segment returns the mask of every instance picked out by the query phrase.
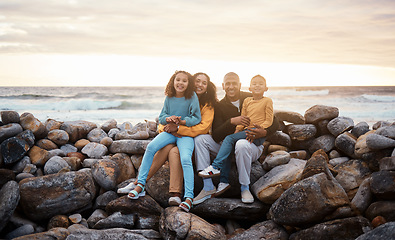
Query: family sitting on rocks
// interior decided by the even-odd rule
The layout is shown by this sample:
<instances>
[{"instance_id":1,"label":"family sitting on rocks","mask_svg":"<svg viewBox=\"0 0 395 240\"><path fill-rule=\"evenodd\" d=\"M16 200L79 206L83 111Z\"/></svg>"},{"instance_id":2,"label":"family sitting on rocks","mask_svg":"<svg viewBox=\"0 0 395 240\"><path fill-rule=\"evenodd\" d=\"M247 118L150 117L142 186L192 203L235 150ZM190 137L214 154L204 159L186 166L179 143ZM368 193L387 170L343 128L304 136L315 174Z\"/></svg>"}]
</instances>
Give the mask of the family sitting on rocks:
<instances>
[{"instance_id":1,"label":"family sitting on rocks","mask_svg":"<svg viewBox=\"0 0 395 240\"><path fill-rule=\"evenodd\" d=\"M371 127L365 122L355 124L351 118L340 116L338 107L315 105L305 111L304 116L295 112L273 110L271 98L263 97L267 89L265 79L260 74L251 79L250 92L240 91L240 79L235 73L226 73L222 85L227 95L218 102L215 87L206 74L198 73L192 76L186 72L175 72L166 89L165 104L158 120L138 124L132 127L128 121L119 126L114 118L101 125L83 120L61 122L48 118L44 124L27 111L21 115L15 111L1 111L0 136L0 238L21 240L50 238L63 239L303 239L394 239L395 225L395 122L379 121ZM136 169L141 169L135 182ZM193 172L193 160L198 172Z\"/></svg>"},{"instance_id":2,"label":"family sitting on rocks","mask_svg":"<svg viewBox=\"0 0 395 240\"><path fill-rule=\"evenodd\" d=\"M159 134L147 146L139 171L138 178L133 182L122 188L118 189L118 193L128 193L129 199L137 199L145 195L145 182L158 171L168 158L170 166L170 182L169 191L171 195L167 203L172 206L178 206L188 213L193 204L199 204L212 197L220 195L230 188L229 179L231 160L235 156L241 188L241 199L243 203L253 203L254 198L249 189L250 181L251 163L261 156L264 146L262 145L267 135L276 132L279 125L273 114L273 101L263 95L267 90L266 79L260 75L256 75L251 79L249 92L241 92L241 83L238 75L231 71L224 76L222 86L226 94L222 100L217 101L216 88L207 74L200 72L192 75L184 71L177 71L170 79L165 90L166 98L161 112L159 116ZM203 179L203 189L194 199L194 176L192 162L192 155L194 149L195 151L194 159L198 173ZM220 175L220 182L216 188L211 178ZM184 184L184 202L180 201ZM211 156L216 156L211 165Z\"/></svg>"}]
</instances>

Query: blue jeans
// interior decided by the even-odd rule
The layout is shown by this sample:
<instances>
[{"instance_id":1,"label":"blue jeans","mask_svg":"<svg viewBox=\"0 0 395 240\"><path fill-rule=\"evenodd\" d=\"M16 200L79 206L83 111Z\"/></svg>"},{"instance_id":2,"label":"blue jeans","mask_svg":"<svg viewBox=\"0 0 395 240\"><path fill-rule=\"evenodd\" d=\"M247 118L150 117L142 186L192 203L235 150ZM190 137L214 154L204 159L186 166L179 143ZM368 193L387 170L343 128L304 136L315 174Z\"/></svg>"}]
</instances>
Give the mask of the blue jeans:
<instances>
[{"instance_id":1,"label":"blue jeans","mask_svg":"<svg viewBox=\"0 0 395 240\"><path fill-rule=\"evenodd\" d=\"M138 183L145 185L149 170L152 164L155 153L167 145L172 143L176 143L179 150L181 163L182 165L184 180L184 197L194 198L194 175L192 163L192 155L194 148L194 141L192 137L176 137L171 134L166 132L162 132L153 139L148 145L143 157L141 165L139 169L138 178Z\"/></svg>"},{"instance_id":2,"label":"blue jeans","mask_svg":"<svg viewBox=\"0 0 395 240\"><path fill-rule=\"evenodd\" d=\"M222 143L222 144L218 153L216 157L213 161L212 166L217 169L221 169L225 159L227 159L232 152L233 149L236 142L241 139L246 139L246 132L245 130L243 131L226 136ZM253 143L258 146L262 144L265 140L264 136L263 138L259 138L254 140ZM230 167L226 165L228 164L230 165L230 161L226 161L225 166Z\"/></svg>"}]
</instances>

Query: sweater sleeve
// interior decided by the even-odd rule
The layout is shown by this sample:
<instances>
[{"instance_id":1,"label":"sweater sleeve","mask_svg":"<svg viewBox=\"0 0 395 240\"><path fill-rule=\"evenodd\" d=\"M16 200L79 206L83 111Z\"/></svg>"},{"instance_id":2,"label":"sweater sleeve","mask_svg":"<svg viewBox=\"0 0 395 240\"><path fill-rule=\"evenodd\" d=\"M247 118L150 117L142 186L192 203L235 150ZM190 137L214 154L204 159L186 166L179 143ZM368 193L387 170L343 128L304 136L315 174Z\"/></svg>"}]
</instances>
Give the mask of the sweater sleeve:
<instances>
[{"instance_id":1,"label":"sweater sleeve","mask_svg":"<svg viewBox=\"0 0 395 240\"><path fill-rule=\"evenodd\" d=\"M267 128L273 124L273 115L274 117L273 110L273 103L272 99L268 98L267 99L267 104L265 106L265 110L264 108L265 114L265 118L264 122L260 125L261 127L266 129Z\"/></svg>"},{"instance_id":2,"label":"sweater sleeve","mask_svg":"<svg viewBox=\"0 0 395 240\"><path fill-rule=\"evenodd\" d=\"M207 106L207 104L201 108L201 122L198 124L194 126L190 127L180 125L177 133L181 135L186 136L195 137L201 134L208 134L211 128L214 116L214 108L212 107Z\"/></svg>"},{"instance_id":3,"label":"sweater sleeve","mask_svg":"<svg viewBox=\"0 0 395 240\"><path fill-rule=\"evenodd\" d=\"M166 118L171 116L168 112L169 108L168 97L166 97L161 112L159 116L159 123L165 125L167 124L166 119Z\"/></svg>"},{"instance_id":4,"label":"sweater sleeve","mask_svg":"<svg viewBox=\"0 0 395 240\"><path fill-rule=\"evenodd\" d=\"M186 126L190 127L200 123L201 119L200 105L196 94L194 93L191 99L191 103L189 107L189 115L184 118L184 119L186 122Z\"/></svg>"}]
</instances>

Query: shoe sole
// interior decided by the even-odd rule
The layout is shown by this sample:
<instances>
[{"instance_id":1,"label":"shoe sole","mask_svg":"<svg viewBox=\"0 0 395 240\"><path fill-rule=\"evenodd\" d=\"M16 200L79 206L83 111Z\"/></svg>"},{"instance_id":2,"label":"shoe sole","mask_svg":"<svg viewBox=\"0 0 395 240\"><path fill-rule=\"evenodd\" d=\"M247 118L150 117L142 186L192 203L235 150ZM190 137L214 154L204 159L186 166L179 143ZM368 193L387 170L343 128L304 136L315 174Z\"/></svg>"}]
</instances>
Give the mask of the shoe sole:
<instances>
[{"instance_id":1,"label":"shoe sole","mask_svg":"<svg viewBox=\"0 0 395 240\"><path fill-rule=\"evenodd\" d=\"M230 189L231 185L228 185L228 186L221 190L222 191L217 191L214 195L214 197L220 196L221 195L229 189Z\"/></svg>"},{"instance_id":2,"label":"shoe sole","mask_svg":"<svg viewBox=\"0 0 395 240\"><path fill-rule=\"evenodd\" d=\"M220 176L220 173L208 175L204 175L199 172L198 175L203 178L210 178Z\"/></svg>"},{"instance_id":3,"label":"shoe sole","mask_svg":"<svg viewBox=\"0 0 395 240\"><path fill-rule=\"evenodd\" d=\"M117 193L120 194L127 194L132 190L135 188L130 188L132 189L124 190L118 189Z\"/></svg>"},{"instance_id":4,"label":"shoe sole","mask_svg":"<svg viewBox=\"0 0 395 240\"><path fill-rule=\"evenodd\" d=\"M133 185L135 184L131 185L131 187L127 188L121 188L117 190L117 193L120 194L127 194L137 186L138 185Z\"/></svg>"},{"instance_id":5,"label":"shoe sole","mask_svg":"<svg viewBox=\"0 0 395 240\"><path fill-rule=\"evenodd\" d=\"M146 195L145 191L144 191L140 193L134 197L130 197L129 194L127 197L130 199L135 200L139 198L140 197L144 197Z\"/></svg>"},{"instance_id":6,"label":"shoe sole","mask_svg":"<svg viewBox=\"0 0 395 240\"><path fill-rule=\"evenodd\" d=\"M254 201L254 199L247 200L243 199L240 200L244 203L253 203Z\"/></svg>"},{"instance_id":7,"label":"shoe sole","mask_svg":"<svg viewBox=\"0 0 395 240\"><path fill-rule=\"evenodd\" d=\"M195 201L196 200L193 201L194 205L198 205L198 204L202 203L208 199L212 198L214 194L209 194L211 195L208 195L200 199Z\"/></svg>"}]
</instances>

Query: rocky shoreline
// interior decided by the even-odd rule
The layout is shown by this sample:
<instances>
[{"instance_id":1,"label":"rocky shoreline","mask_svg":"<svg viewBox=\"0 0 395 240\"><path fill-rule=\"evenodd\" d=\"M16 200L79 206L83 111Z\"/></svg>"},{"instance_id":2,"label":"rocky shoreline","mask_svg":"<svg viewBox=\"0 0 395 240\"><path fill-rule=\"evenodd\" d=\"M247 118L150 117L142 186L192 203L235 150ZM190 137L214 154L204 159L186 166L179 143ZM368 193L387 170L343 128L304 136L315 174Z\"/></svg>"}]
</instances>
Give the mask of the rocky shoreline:
<instances>
[{"instance_id":1,"label":"rocky shoreline","mask_svg":"<svg viewBox=\"0 0 395 240\"><path fill-rule=\"evenodd\" d=\"M339 109L330 106L316 105L308 109L304 115L294 112L280 111L274 112L281 123L281 129L269 137L265 143L265 151L261 158L253 163L251 175L251 189L255 199L254 204L243 204L240 200L240 187L234 163L230 176L232 188L219 198L213 198L193 207L190 213L168 205L169 167L166 163L154 177L147 182L147 196L132 201L116 192L135 178L147 145L156 134L157 123L153 120L133 125L127 122L119 124L113 118L100 126L87 120L62 122L51 119L41 122L30 113L19 114L15 111L1 111L0 128L0 239L229 239L395 239L395 123L379 121L370 128L366 121L355 124L351 118L339 116ZM202 179L195 174L195 195L202 189Z\"/></svg>"}]
</instances>

